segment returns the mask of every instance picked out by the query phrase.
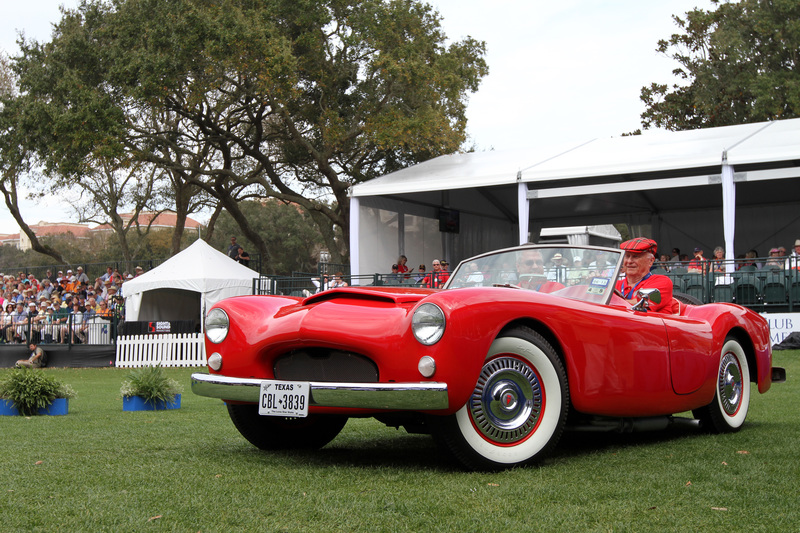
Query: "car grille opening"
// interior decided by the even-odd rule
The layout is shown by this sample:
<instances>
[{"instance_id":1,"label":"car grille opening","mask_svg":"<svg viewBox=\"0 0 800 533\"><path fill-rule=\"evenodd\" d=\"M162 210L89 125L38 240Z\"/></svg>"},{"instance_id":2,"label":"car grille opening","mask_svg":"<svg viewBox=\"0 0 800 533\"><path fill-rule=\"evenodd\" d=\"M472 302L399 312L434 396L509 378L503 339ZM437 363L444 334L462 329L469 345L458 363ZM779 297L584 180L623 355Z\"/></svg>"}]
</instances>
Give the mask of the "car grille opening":
<instances>
[{"instance_id":1,"label":"car grille opening","mask_svg":"<svg viewBox=\"0 0 800 533\"><path fill-rule=\"evenodd\" d=\"M358 382L367 383L378 382L378 369L374 362L362 355L343 351L320 348L315 349L295 350L277 358L274 364L273 371L276 379L289 380L335 382Z\"/></svg>"}]
</instances>

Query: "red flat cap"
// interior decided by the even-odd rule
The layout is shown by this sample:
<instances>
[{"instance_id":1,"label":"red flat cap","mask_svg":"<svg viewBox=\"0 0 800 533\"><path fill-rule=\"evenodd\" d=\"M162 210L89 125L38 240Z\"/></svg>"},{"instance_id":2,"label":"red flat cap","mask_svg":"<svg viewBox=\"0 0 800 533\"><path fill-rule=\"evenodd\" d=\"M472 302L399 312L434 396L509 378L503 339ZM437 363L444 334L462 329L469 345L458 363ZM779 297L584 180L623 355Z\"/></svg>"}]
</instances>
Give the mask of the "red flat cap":
<instances>
[{"instance_id":1,"label":"red flat cap","mask_svg":"<svg viewBox=\"0 0 800 533\"><path fill-rule=\"evenodd\" d=\"M651 239L639 237L624 242L620 244L620 249L626 251L633 253L643 253L647 252L651 253L655 256L657 253L657 243Z\"/></svg>"}]
</instances>

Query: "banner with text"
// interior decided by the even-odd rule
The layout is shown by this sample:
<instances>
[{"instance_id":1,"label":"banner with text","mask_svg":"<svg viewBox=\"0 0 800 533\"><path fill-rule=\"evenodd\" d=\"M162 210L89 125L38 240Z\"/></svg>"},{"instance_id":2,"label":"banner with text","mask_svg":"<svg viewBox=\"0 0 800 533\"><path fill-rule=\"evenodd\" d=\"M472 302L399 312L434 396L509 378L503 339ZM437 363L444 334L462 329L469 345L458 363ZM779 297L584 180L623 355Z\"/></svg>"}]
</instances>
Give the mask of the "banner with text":
<instances>
[{"instance_id":1,"label":"banner with text","mask_svg":"<svg viewBox=\"0 0 800 533\"><path fill-rule=\"evenodd\" d=\"M760 313L769 322L771 341L773 345L781 343L787 336L793 332L800 332L800 313Z\"/></svg>"}]
</instances>

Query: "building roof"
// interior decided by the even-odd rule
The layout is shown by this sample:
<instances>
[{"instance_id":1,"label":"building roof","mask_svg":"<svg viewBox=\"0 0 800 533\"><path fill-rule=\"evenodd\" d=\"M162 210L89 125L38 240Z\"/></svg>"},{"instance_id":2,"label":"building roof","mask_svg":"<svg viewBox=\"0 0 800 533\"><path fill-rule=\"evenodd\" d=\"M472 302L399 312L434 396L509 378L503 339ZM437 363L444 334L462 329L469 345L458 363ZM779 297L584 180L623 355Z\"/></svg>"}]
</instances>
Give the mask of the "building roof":
<instances>
[{"instance_id":1,"label":"building roof","mask_svg":"<svg viewBox=\"0 0 800 533\"><path fill-rule=\"evenodd\" d=\"M151 228L174 228L177 224L177 213L169 211L165 211L157 214L153 212L143 212L138 215L138 224L145 227L152 222ZM201 223L187 216L185 223L185 229L191 229L196 230L201 227ZM103 224L92 228L92 231L111 231L111 226L107 224ZM119 216L126 222L133 218L133 213L124 213Z\"/></svg>"}]
</instances>

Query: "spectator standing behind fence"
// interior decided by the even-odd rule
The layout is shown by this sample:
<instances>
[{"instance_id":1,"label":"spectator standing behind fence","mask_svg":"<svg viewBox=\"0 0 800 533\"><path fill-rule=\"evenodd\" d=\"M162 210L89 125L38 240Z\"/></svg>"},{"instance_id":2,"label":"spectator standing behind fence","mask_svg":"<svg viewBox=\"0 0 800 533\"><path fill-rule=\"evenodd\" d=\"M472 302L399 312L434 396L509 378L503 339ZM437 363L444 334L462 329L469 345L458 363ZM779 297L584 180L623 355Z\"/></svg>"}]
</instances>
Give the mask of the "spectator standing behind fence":
<instances>
[{"instance_id":1,"label":"spectator standing behind fence","mask_svg":"<svg viewBox=\"0 0 800 533\"><path fill-rule=\"evenodd\" d=\"M106 280L110 280L113 277L114 271L113 267L109 266L106 270L106 274L105 272L100 278L104 283Z\"/></svg>"},{"instance_id":2,"label":"spectator standing behind fence","mask_svg":"<svg viewBox=\"0 0 800 533\"><path fill-rule=\"evenodd\" d=\"M245 266L249 266L250 261L250 257L248 253L243 249L240 245L237 250L237 254L235 260L239 263Z\"/></svg>"},{"instance_id":3,"label":"spectator standing behind fence","mask_svg":"<svg viewBox=\"0 0 800 533\"><path fill-rule=\"evenodd\" d=\"M12 342L19 343L23 341L28 320L28 313L23 302L18 302L15 309L12 314L12 322L13 326L12 331L12 337L7 341Z\"/></svg>"},{"instance_id":4,"label":"spectator standing behind fence","mask_svg":"<svg viewBox=\"0 0 800 533\"><path fill-rule=\"evenodd\" d=\"M784 260L781 256L781 251L777 247L770 249L769 257L762 268L767 269L782 270L784 267Z\"/></svg>"},{"instance_id":5,"label":"spectator standing behind fence","mask_svg":"<svg viewBox=\"0 0 800 533\"><path fill-rule=\"evenodd\" d=\"M231 237L230 244L228 248L227 255L232 259L236 260L238 253L239 246L237 243L236 237Z\"/></svg>"},{"instance_id":6,"label":"spectator standing behind fence","mask_svg":"<svg viewBox=\"0 0 800 533\"><path fill-rule=\"evenodd\" d=\"M432 262L433 271L427 275L424 281L425 288L441 288L449 278L449 273L442 270L442 266L440 260L436 259Z\"/></svg>"},{"instance_id":7,"label":"spectator standing behind fence","mask_svg":"<svg viewBox=\"0 0 800 533\"><path fill-rule=\"evenodd\" d=\"M792 251L787 258L785 263L785 267L787 270L792 269L796 269L800 270L800 239L797 239L794 244L793 250Z\"/></svg>"},{"instance_id":8,"label":"spectator standing behind fence","mask_svg":"<svg viewBox=\"0 0 800 533\"><path fill-rule=\"evenodd\" d=\"M415 270L413 268L409 269L407 266L407 257L404 255L400 255L397 262L398 268L398 272L403 275L403 279L411 279L409 274Z\"/></svg>"},{"instance_id":9,"label":"spectator standing behind fence","mask_svg":"<svg viewBox=\"0 0 800 533\"><path fill-rule=\"evenodd\" d=\"M415 284L419 285L423 283L426 277L426 267L424 264L420 264L418 268L418 273L414 278L414 284Z\"/></svg>"},{"instance_id":10,"label":"spectator standing behind fence","mask_svg":"<svg viewBox=\"0 0 800 533\"><path fill-rule=\"evenodd\" d=\"M311 280L312 284L316 287L315 294L326 290L329 288L329 280L327 275L323 274L320 278L312 278Z\"/></svg>"},{"instance_id":11,"label":"spectator standing behind fence","mask_svg":"<svg viewBox=\"0 0 800 533\"><path fill-rule=\"evenodd\" d=\"M86 275L82 266L78 266L76 269L76 277L78 282L80 282L84 283L88 285L89 283L89 279L87 275Z\"/></svg>"},{"instance_id":12,"label":"spectator standing behind fence","mask_svg":"<svg viewBox=\"0 0 800 533\"><path fill-rule=\"evenodd\" d=\"M62 327L62 343L66 342L69 334L71 344L86 343L86 333L87 325L84 319L84 314L78 302L73 302L72 311L69 317L71 321L71 329L68 323Z\"/></svg>"},{"instance_id":13,"label":"spectator standing behind fence","mask_svg":"<svg viewBox=\"0 0 800 533\"><path fill-rule=\"evenodd\" d=\"M694 255L693 259L688 263L687 269L689 273L704 273L707 268L706 260L703 255L703 249L697 246L694 250Z\"/></svg>"},{"instance_id":14,"label":"spectator standing behind fence","mask_svg":"<svg viewBox=\"0 0 800 533\"><path fill-rule=\"evenodd\" d=\"M399 272L399 264L393 264L391 267L391 273L386 276L386 281L391 284L397 284L401 283L403 278Z\"/></svg>"},{"instance_id":15,"label":"spectator standing behind fence","mask_svg":"<svg viewBox=\"0 0 800 533\"><path fill-rule=\"evenodd\" d=\"M336 288L347 287L348 285L343 279L343 272L340 271L335 274L333 279L330 284L329 288Z\"/></svg>"},{"instance_id":16,"label":"spectator standing behind fence","mask_svg":"<svg viewBox=\"0 0 800 533\"><path fill-rule=\"evenodd\" d=\"M713 255L711 262L711 268L712 272L718 273L722 273L726 272L725 259L725 254L724 250L721 246L717 246L714 250Z\"/></svg>"},{"instance_id":17,"label":"spectator standing behind fence","mask_svg":"<svg viewBox=\"0 0 800 533\"><path fill-rule=\"evenodd\" d=\"M9 343L13 341L14 334L13 331L14 329L12 321L13 313L16 307L14 303L7 303L0 319L2 321L3 333L3 340Z\"/></svg>"}]
</instances>

